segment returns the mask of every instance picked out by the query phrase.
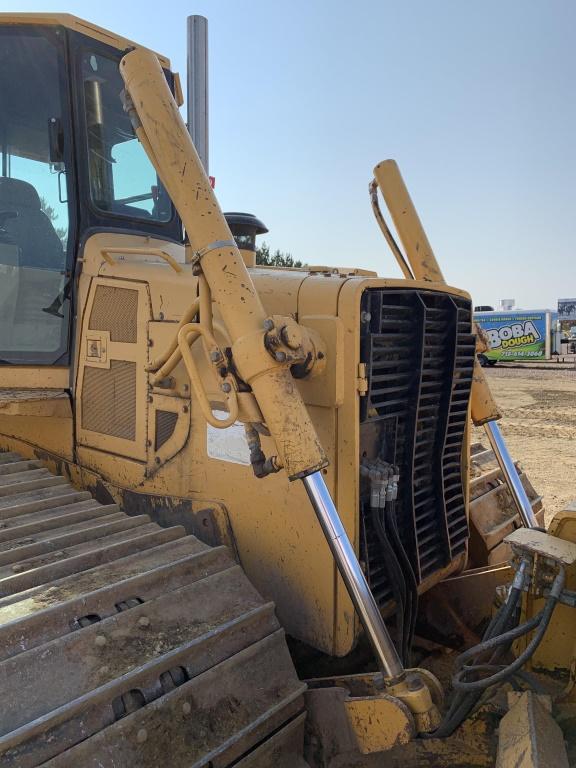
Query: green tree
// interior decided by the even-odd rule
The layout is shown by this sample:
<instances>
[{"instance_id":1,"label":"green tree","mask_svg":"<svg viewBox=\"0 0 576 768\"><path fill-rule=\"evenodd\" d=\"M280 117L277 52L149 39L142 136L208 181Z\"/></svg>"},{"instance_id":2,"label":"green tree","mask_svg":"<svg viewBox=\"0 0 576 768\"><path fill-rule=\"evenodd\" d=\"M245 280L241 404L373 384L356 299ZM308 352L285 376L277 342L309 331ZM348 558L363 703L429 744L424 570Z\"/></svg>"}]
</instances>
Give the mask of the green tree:
<instances>
[{"instance_id":1,"label":"green tree","mask_svg":"<svg viewBox=\"0 0 576 768\"><path fill-rule=\"evenodd\" d=\"M58 215L52 206L50 206L44 197L40 197L40 203L41 209L50 220L54 224L58 218ZM68 232L67 227L60 227L54 226L55 231L62 243L63 248L66 249Z\"/></svg>"},{"instance_id":2,"label":"green tree","mask_svg":"<svg viewBox=\"0 0 576 768\"><path fill-rule=\"evenodd\" d=\"M269 247L264 241L256 250L256 264L259 265L269 266L290 267L298 268L306 265L299 260L295 260L290 253L283 253L277 249L272 255Z\"/></svg>"}]
</instances>

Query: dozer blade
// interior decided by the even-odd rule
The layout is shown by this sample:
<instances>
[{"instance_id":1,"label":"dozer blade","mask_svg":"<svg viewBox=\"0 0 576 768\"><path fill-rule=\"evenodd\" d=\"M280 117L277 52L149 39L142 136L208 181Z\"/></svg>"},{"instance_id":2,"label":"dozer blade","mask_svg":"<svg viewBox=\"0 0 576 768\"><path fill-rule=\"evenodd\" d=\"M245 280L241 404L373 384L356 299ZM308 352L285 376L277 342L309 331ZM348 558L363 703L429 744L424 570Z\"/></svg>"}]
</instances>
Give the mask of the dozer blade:
<instances>
[{"instance_id":1,"label":"dozer blade","mask_svg":"<svg viewBox=\"0 0 576 768\"><path fill-rule=\"evenodd\" d=\"M206 767L286 768L303 767L304 686L297 678L272 604L263 601L225 547L210 548L179 527L161 528L145 516L129 517L115 505L103 505L42 468L38 461L23 461L17 454L0 453L0 765L4 768L29 768L42 764L51 768Z\"/></svg>"},{"instance_id":2,"label":"dozer blade","mask_svg":"<svg viewBox=\"0 0 576 768\"><path fill-rule=\"evenodd\" d=\"M506 562L510 554L509 546L503 543L504 538L515 529L523 525L493 451L485 448L481 443L471 445L469 568L478 567ZM533 510L540 525L544 525L544 510L541 497L537 494L527 476L517 463L516 468L532 505Z\"/></svg>"}]
</instances>

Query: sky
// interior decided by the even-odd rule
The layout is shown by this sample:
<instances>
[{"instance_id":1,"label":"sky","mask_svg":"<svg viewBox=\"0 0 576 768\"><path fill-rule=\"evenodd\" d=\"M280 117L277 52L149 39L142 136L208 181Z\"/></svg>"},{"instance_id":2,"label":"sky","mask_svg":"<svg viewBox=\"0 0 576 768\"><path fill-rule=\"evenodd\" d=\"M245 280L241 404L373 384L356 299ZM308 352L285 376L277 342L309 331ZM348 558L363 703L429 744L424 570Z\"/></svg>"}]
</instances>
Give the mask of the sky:
<instances>
[{"instance_id":1,"label":"sky","mask_svg":"<svg viewBox=\"0 0 576 768\"><path fill-rule=\"evenodd\" d=\"M186 16L195 12L209 19L210 81L210 171L222 209L255 213L269 227L265 242L307 263L365 267L387 277L401 276L373 218L367 189L375 164L390 157L398 162L447 281L472 293L475 304L497 305L499 298L514 298L522 308L555 308L558 297L576 297L576 50L576 4L571 0L363 0L352 3L330 0L212 0L123 3L107 0L92 4L75 0L0 2L0 10L39 11L58 10L76 14L167 55L184 78L186 70Z\"/></svg>"}]
</instances>

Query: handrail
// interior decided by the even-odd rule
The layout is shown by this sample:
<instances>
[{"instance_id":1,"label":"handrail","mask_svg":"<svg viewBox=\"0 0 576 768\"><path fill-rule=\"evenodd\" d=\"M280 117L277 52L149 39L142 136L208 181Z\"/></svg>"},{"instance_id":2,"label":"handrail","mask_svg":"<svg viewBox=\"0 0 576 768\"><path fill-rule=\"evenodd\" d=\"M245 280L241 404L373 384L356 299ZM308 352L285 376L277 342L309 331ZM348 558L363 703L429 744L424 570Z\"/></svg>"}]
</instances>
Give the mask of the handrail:
<instances>
[{"instance_id":1,"label":"handrail","mask_svg":"<svg viewBox=\"0 0 576 768\"><path fill-rule=\"evenodd\" d=\"M191 345L201 336L213 352L217 351L218 347L210 331L198 323L189 323L181 328L178 333L178 350L184 363L200 408L207 422L212 426L223 430L235 423L238 418L239 409L235 379L230 375L225 376L222 382L221 387L226 396L226 402L228 406L228 417L221 420L215 417L203 387L199 373L191 351Z\"/></svg>"},{"instance_id":2,"label":"handrail","mask_svg":"<svg viewBox=\"0 0 576 768\"><path fill-rule=\"evenodd\" d=\"M110 254L139 255L147 255L160 257L164 260L172 267L175 272L180 273L183 271L182 266L175 260L173 256L164 250L160 249L152 248L122 247L109 247L101 249L101 253L105 260L112 266L118 263Z\"/></svg>"}]
</instances>

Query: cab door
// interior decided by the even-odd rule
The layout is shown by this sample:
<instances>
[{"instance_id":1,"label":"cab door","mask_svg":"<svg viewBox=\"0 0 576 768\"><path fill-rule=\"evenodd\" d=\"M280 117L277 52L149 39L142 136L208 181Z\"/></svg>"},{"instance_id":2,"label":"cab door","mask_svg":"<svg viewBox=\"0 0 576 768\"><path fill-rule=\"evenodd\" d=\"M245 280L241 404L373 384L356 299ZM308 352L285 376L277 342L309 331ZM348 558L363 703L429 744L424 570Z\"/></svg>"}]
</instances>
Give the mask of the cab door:
<instances>
[{"instance_id":1,"label":"cab door","mask_svg":"<svg viewBox=\"0 0 576 768\"><path fill-rule=\"evenodd\" d=\"M28 457L41 450L43 457L51 456L70 460L73 456L73 424L70 391L69 345L71 308L71 282L75 243L75 207L69 202L75 199L72 175L72 132L66 67L65 32L61 27L26 24L8 24L0 28L0 449L16 450Z\"/></svg>"},{"instance_id":2,"label":"cab door","mask_svg":"<svg viewBox=\"0 0 576 768\"><path fill-rule=\"evenodd\" d=\"M71 274L73 259L73 210L68 201L74 199L71 183L70 113L67 95L63 31L58 27L41 27L29 25L11 25L0 28L0 235L0 388L67 388L69 383L69 349Z\"/></svg>"}]
</instances>

